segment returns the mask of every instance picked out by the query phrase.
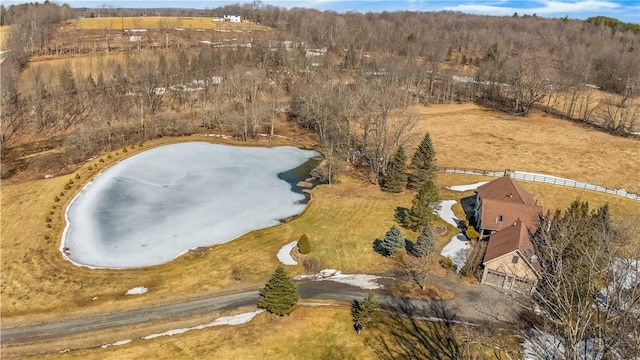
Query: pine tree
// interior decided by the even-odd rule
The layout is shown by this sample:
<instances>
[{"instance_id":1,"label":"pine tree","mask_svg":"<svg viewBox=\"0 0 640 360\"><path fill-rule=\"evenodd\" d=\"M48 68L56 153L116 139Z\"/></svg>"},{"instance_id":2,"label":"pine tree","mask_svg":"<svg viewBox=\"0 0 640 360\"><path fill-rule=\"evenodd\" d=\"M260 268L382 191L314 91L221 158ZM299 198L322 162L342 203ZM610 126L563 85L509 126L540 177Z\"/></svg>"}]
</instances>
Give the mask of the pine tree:
<instances>
[{"instance_id":1,"label":"pine tree","mask_svg":"<svg viewBox=\"0 0 640 360\"><path fill-rule=\"evenodd\" d=\"M426 133L424 138L415 152L408 168L408 179L407 188L412 189L419 189L425 182L434 180L437 172L435 153L431 141L430 134Z\"/></svg>"},{"instance_id":2,"label":"pine tree","mask_svg":"<svg viewBox=\"0 0 640 360\"><path fill-rule=\"evenodd\" d=\"M393 193L401 193L407 181L406 166L406 155L403 147L399 147L396 152L386 172L382 188L385 191Z\"/></svg>"},{"instance_id":3,"label":"pine tree","mask_svg":"<svg viewBox=\"0 0 640 360\"><path fill-rule=\"evenodd\" d=\"M392 226L386 234L384 238L380 244L380 253L385 256L390 256L397 252L401 248L405 246L405 241L401 234L400 230L396 226Z\"/></svg>"},{"instance_id":4,"label":"pine tree","mask_svg":"<svg viewBox=\"0 0 640 360\"><path fill-rule=\"evenodd\" d=\"M411 255L418 257L423 257L429 255L433 250L435 246L435 238L429 223L423 229L412 248Z\"/></svg>"},{"instance_id":5,"label":"pine tree","mask_svg":"<svg viewBox=\"0 0 640 360\"><path fill-rule=\"evenodd\" d=\"M264 288L261 292L258 307L266 310L271 313L276 314L281 316L288 315L295 309L299 296L296 284L290 279L282 266L279 266L273 275L266 284Z\"/></svg>"},{"instance_id":6,"label":"pine tree","mask_svg":"<svg viewBox=\"0 0 640 360\"><path fill-rule=\"evenodd\" d=\"M373 293L369 293L367 297L361 302L354 299L351 310L353 320L355 325L367 326L371 326L376 320L378 307L378 303Z\"/></svg>"},{"instance_id":7,"label":"pine tree","mask_svg":"<svg viewBox=\"0 0 640 360\"><path fill-rule=\"evenodd\" d=\"M415 231L420 227L425 226L432 220L434 220L436 216L435 212L440 209L438 192L435 185L432 181L428 181L420 187L418 192L412 201L412 207L408 210L404 216L403 223L404 226Z\"/></svg>"}]
</instances>

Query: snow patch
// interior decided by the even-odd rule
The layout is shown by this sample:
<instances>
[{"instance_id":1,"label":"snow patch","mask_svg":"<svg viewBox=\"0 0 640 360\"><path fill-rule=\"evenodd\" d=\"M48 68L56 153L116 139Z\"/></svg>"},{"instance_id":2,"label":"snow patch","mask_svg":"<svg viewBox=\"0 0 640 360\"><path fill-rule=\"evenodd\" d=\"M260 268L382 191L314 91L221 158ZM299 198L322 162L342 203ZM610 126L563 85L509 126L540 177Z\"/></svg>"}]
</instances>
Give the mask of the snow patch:
<instances>
[{"instance_id":1,"label":"snow patch","mask_svg":"<svg viewBox=\"0 0 640 360\"><path fill-rule=\"evenodd\" d=\"M344 274L340 271L335 269L325 269L314 275L299 275L293 278L294 280L331 281L342 283L367 290L381 289L381 285L377 281L380 277L374 275L360 274Z\"/></svg>"},{"instance_id":2,"label":"snow patch","mask_svg":"<svg viewBox=\"0 0 640 360\"><path fill-rule=\"evenodd\" d=\"M454 214L452 210L452 206L457 202L454 200L441 200L440 203L440 208L438 211L438 216L442 218L446 222L457 228L458 226L459 220Z\"/></svg>"},{"instance_id":3,"label":"snow patch","mask_svg":"<svg viewBox=\"0 0 640 360\"><path fill-rule=\"evenodd\" d=\"M456 272L460 271L467 260L469 255L471 251L471 246L465 235L459 234L451 238L450 242L442 249L441 254L442 256L450 258L456 266Z\"/></svg>"},{"instance_id":4,"label":"snow patch","mask_svg":"<svg viewBox=\"0 0 640 360\"><path fill-rule=\"evenodd\" d=\"M119 346L127 344L133 341L130 339L125 339L127 340L122 340L109 344L100 345L102 349L105 349L112 346Z\"/></svg>"},{"instance_id":5,"label":"snow patch","mask_svg":"<svg viewBox=\"0 0 640 360\"><path fill-rule=\"evenodd\" d=\"M126 293L125 295L136 295L143 294L148 292L148 290L146 287L140 286L142 287L137 287L129 289Z\"/></svg>"},{"instance_id":6,"label":"snow patch","mask_svg":"<svg viewBox=\"0 0 640 360\"><path fill-rule=\"evenodd\" d=\"M303 302L298 302L298 304L302 306L315 307L332 306L333 306L333 304L323 303L304 302Z\"/></svg>"},{"instance_id":7,"label":"snow patch","mask_svg":"<svg viewBox=\"0 0 640 360\"><path fill-rule=\"evenodd\" d=\"M482 181L476 183L464 185L459 185L447 187L447 189L449 189L455 191L464 192L462 191L474 190L478 188L478 187L487 183L489 182L487 181Z\"/></svg>"},{"instance_id":8,"label":"snow patch","mask_svg":"<svg viewBox=\"0 0 640 360\"><path fill-rule=\"evenodd\" d=\"M255 311L251 312L244 313L232 316L222 317L218 318L211 322L204 324L198 325L193 327L176 329L169 330L161 333L153 334L141 337L146 340L164 336L171 336L188 332L194 330L199 330L211 327L225 325L238 325L242 324L247 323L253 319L257 315L265 311L266 310L260 309Z\"/></svg>"},{"instance_id":9,"label":"snow patch","mask_svg":"<svg viewBox=\"0 0 640 360\"><path fill-rule=\"evenodd\" d=\"M564 358L564 345L559 338L551 334L539 331L535 329L531 329L526 339L522 344L524 354L523 355L523 360L554 359L560 359ZM579 342L577 358L580 360L600 360L604 358L604 355L597 345L598 339L589 338ZM615 349L613 349L613 358L620 358Z\"/></svg>"},{"instance_id":10,"label":"snow patch","mask_svg":"<svg viewBox=\"0 0 640 360\"><path fill-rule=\"evenodd\" d=\"M296 241L292 241L281 248L277 254L277 257L280 262L285 265L296 265L298 264L293 258L290 253L296 247L298 242Z\"/></svg>"}]
</instances>

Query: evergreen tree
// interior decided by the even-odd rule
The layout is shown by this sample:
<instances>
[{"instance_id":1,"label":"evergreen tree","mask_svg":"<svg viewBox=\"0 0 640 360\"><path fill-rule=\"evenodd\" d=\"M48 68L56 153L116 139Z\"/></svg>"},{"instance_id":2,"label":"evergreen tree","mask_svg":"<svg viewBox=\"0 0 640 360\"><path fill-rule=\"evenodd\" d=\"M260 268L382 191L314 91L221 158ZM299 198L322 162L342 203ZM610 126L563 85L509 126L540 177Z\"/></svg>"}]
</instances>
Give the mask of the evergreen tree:
<instances>
[{"instance_id":1,"label":"evergreen tree","mask_svg":"<svg viewBox=\"0 0 640 360\"><path fill-rule=\"evenodd\" d=\"M433 181L428 181L420 187L418 192L412 201L412 207L408 210L404 216L403 223L404 226L415 231L418 227L426 226L432 220L436 218L435 212L440 209L439 202L439 197L437 189Z\"/></svg>"},{"instance_id":2,"label":"evergreen tree","mask_svg":"<svg viewBox=\"0 0 640 360\"><path fill-rule=\"evenodd\" d=\"M301 254L306 254L310 253L311 249L310 242L306 234L303 234L298 241L298 249Z\"/></svg>"},{"instance_id":3,"label":"evergreen tree","mask_svg":"<svg viewBox=\"0 0 640 360\"><path fill-rule=\"evenodd\" d=\"M405 185L407 181L406 166L406 155L403 147L399 147L396 152L387 170L382 187L383 190L389 192L394 193L398 193L402 192Z\"/></svg>"},{"instance_id":4,"label":"evergreen tree","mask_svg":"<svg viewBox=\"0 0 640 360\"><path fill-rule=\"evenodd\" d=\"M271 313L276 314L281 316L288 315L295 309L299 296L296 284L290 279L282 266L279 266L273 275L266 284L260 294L260 298L257 306L266 310Z\"/></svg>"},{"instance_id":5,"label":"evergreen tree","mask_svg":"<svg viewBox=\"0 0 640 360\"><path fill-rule=\"evenodd\" d=\"M435 238L429 223L423 229L412 248L411 255L418 257L423 257L429 255L433 250L435 246Z\"/></svg>"},{"instance_id":6,"label":"evergreen tree","mask_svg":"<svg viewBox=\"0 0 640 360\"><path fill-rule=\"evenodd\" d=\"M405 246L405 241L401 234L400 230L396 226L392 226L392 227L386 234L384 238L380 244L380 248L379 252L385 256L390 256L397 252L401 248Z\"/></svg>"},{"instance_id":7,"label":"evergreen tree","mask_svg":"<svg viewBox=\"0 0 640 360\"><path fill-rule=\"evenodd\" d=\"M407 187L410 189L419 189L425 182L434 180L437 172L435 153L431 141L430 134L426 133L424 138L415 152L408 168L408 180Z\"/></svg>"},{"instance_id":8,"label":"evergreen tree","mask_svg":"<svg viewBox=\"0 0 640 360\"><path fill-rule=\"evenodd\" d=\"M359 325L367 327L372 325L376 320L376 313L378 309L378 303L373 293L369 293L367 297L361 302L354 299L351 309L352 316L355 326Z\"/></svg>"}]
</instances>

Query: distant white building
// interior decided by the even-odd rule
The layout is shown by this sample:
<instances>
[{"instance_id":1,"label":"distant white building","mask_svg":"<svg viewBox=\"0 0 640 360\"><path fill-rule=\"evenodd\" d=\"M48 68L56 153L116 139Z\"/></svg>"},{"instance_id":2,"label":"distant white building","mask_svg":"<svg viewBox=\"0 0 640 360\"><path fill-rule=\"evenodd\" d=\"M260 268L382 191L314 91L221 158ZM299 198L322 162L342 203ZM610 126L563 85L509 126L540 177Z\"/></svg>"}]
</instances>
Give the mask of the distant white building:
<instances>
[{"instance_id":1,"label":"distant white building","mask_svg":"<svg viewBox=\"0 0 640 360\"><path fill-rule=\"evenodd\" d=\"M223 12L223 20L227 22L237 22L237 23L241 22L241 15L239 12L235 11L227 11Z\"/></svg>"}]
</instances>

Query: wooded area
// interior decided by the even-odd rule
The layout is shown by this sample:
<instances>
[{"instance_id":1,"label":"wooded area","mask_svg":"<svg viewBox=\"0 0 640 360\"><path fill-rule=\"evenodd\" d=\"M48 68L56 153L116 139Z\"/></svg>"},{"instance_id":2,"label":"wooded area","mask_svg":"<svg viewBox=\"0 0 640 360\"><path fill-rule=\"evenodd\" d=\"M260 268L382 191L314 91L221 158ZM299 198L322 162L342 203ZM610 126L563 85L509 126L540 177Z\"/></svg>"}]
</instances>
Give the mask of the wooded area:
<instances>
[{"instance_id":1,"label":"wooded area","mask_svg":"<svg viewBox=\"0 0 640 360\"><path fill-rule=\"evenodd\" d=\"M12 156L11 149L27 143L54 139L64 146L66 162L75 162L118 147L156 137L216 131L250 141L263 132L273 136L276 122L287 119L315 133L322 145L341 158L368 168L374 182L384 173L395 150L404 145L417 117L408 110L411 105L473 101L499 109L513 116L524 116L534 109L595 126L618 135L628 136L639 131L640 105L637 100L640 77L640 36L634 27L612 22L511 16L507 17L477 16L451 12L339 13L296 8L288 10L258 3L201 11L155 10L141 13L125 9L74 9L49 3L2 7L2 23L10 25L6 57L2 64L2 139L3 157ZM233 30L176 29L168 21L139 35L123 37L126 29L104 29L99 35L72 27L76 15L118 16L172 14L183 16L213 16L229 9L240 11L246 21L262 24L261 30ZM3 168L3 178L25 167L22 162ZM72 43L60 41L61 34L74 39ZM63 54L80 54L71 59Z\"/></svg>"}]
</instances>

